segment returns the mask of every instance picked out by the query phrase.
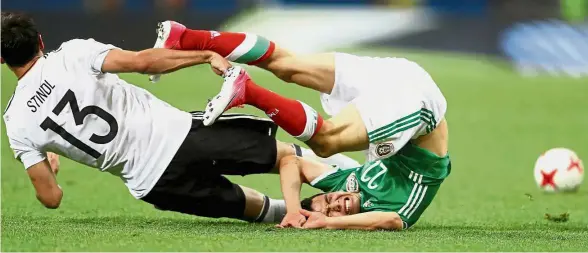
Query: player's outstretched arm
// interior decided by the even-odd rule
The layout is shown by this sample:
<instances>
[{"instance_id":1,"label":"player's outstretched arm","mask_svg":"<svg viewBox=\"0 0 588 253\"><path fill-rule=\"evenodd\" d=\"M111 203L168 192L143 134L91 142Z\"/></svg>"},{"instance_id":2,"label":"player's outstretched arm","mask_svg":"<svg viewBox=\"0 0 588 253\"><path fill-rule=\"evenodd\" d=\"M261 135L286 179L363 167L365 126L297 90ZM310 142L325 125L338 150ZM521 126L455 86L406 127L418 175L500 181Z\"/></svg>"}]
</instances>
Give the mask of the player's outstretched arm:
<instances>
[{"instance_id":1,"label":"player's outstretched arm","mask_svg":"<svg viewBox=\"0 0 588 253\"><path fill-rule=\"evenodd\" d=\"M285 200L287 213L280 225L282 227L301 227L305 220L303 215L300 212L301 208L300 201L300 192L302 183L308 183L328 170L330 168L323 164L293 155L285 157L280 160L280 179L282 192Z\"/></svg>"},{"instance_id":2,"label":"player's outstretched arm","mask_svg":"<svg viewBox=\"0 0 588 253\"><path fill-rule=\"evenodd\" d=\"M305 210L301 210L301 213L305 216L307 220L303 227L309 229L325 228L328 229L343 229L366 230L403 230L403 224L402 220L396 212L384 212L376 211L344 216L332 217L327 217L323 214L319 212L312 212Z\"/></svg>"},{"instance_id":3,"label":"player's outstretched arm","mask_svg":"<svg viewBox=\"0 0 588 253\"><path fill-rule=\"evenodd\" d=\"M137 52L117 49L110 50L105 57L102 67L102 72L115 73L128 73L133 72L147 74L162 74L172 72L183 68L206 63L210 64L214 71L218 74L222 74L231 66L229 62L218 54L211 51L181 51L175 50L154 48Z\"/></svg>"},{"instance_id":4,"label":"player's outstretched arm","mask_svg":"<svg viewBox=\"0 0 588 253\"><path fill-rule=\"evenodd\" d=\"M57 183L56 179L50 164L47 159L33 165L26 170L34 187L36 191L37 198L45 207L53 209L58 208L62 200L63 192L61 188Z\"/></svg>"}]
</instances>

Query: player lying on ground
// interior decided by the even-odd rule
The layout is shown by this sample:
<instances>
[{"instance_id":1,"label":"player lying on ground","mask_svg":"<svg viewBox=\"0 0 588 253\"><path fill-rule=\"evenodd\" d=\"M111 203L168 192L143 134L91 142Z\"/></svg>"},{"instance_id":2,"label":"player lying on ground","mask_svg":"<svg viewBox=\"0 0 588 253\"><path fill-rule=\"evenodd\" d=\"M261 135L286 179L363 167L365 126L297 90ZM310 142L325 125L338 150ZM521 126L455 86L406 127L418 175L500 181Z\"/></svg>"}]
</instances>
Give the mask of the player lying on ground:
<instances>
[{"instance_id":1,"label":"player lying on ground","mask_svg":"<svg viewBox=\"0 0 588 253\"><path fill-rule=\"evenodd\" d=\"M56 155L46 155L53 152L83 164L108 172L121 178L133 196L162 209L208 217L226 217L254 221L279 222L283 216L284 202L270 199L258 192L232 183L221 175L242 175L268 172L276 168L277 163L282 157L295 154L294 147L275 141L275 123L241 115L229 115L221 118L218 126L202 127L202 113L191 114L173 107L144 90L126 82L113 73L132 72L156 74L165 73L196 64L208 63L219 73L231 65L222 57L211 51L179 51L164 49L150 49L138 52L127 51L91 40L77 39L65 42L55 51L43 55L43 43L32 19L22 14L2 12L1 45L2 60L19 79L15 92L7 106L4 116L8 138L17 159L23 163L34 187L39 201L48 208L58 208L64 195L54 176L59 166Z\"/></svg>"},{"instance_id":2,"label":"player lying on ground","mask_svg":"<svg viewBox=\"0 0 588 253\"><path fill-rule=\"evenodd\" d=\"M406 59L362 57L343 53L330 53L302 56L296 55L259 36L249 34L191 30L178 23L168 21L160 24L156 46L181 50L212 50L232 61L258 66L271 72L283 80L319 91L324 110L333 118L324 121L311 107L301 102L283 97L255 84L243 70L236 67L227 73L221 92L208 104L204 117L204 125L210 125L223 112L233 107L248 104L263 110L272 120L296 138L307 143L319 156L327 157L338 152L365 150L367 154L367 163L358 168L332 170L326 167L306 163L293 158L282 167L282 185L290 215L282 223L298 226L305 222L299 214L298 191L302 181L330 193L313 197L309 208L328 216L332 223L321 223L319 227L372 229L377 228L399 229L413 225L432 200L440 185L450 173L450 161L447 154L448 128L444 117L446 110L446 99L428 73L417 64ZM315 213L304 225L308 227L318 226L310 221L320 214ZM354 214L348 217L335 216Z\"/></svg>"}]
</instances>

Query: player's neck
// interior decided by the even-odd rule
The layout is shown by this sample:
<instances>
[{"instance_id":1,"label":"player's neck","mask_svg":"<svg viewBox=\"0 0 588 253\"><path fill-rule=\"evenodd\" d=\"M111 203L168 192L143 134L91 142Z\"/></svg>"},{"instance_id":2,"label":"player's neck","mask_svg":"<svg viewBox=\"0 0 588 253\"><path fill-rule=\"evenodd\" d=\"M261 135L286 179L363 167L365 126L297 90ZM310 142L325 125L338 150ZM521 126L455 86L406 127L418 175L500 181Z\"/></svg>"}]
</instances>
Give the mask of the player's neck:
<instances>
[{"instance_id":1,"label":"player's neck","mask_svg":"<svg viewBox=\"0 0 588 253\"><path fill-rule=\"evenodd\" d=\"M19 67L9 67L16 76L19 81L23 76L27 74L29 70L33 67L42 55L43 55L41 51L39 51L39 53L30 61L24 65Z\"/></svg>"}]
</instances>

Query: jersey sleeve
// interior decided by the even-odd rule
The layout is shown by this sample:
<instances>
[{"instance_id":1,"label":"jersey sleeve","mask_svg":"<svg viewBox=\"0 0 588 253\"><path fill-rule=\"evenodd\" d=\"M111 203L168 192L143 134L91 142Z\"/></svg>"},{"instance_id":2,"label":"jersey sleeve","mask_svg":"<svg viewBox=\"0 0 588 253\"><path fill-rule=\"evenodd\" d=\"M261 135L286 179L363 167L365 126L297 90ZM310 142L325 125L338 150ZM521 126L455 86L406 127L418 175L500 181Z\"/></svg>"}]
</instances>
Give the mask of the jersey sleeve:
<instances>
[{"instance_id":1,"label":"jersey sleeve","mask_svg":"<svg viewBox=\"0 0 588 253\"><path fill-rule=\"evenodd\" d=\"M79 39L68 41L63 50L67 50L67 54L69 59L73 63L88 69L92 73L96 75L102 74L102 66L108 52L113 49L118 49L114 45L98 42L93 39L87 39L85 40Z\"/></svg>"},{"instance_id":2,"label":"jersey sleeve","mask_svg":"<svg viewBox=\"0 0 588 253\"><path fill-rule=\"evenodd\" d=\"M12 135L9 135L9 140L10 146L14 153L17 160L21 161L26 169L30 168L31 166L36 164L46 159L46 154L32 147L33 145L24 138Z\"/></svg>"},{"instance_id":3,"label":"jersey sleeve","mask_svg":"<svg viewBox=\"0 0 588 253\"><path fill-rule=\"evenodd\" d=\"M325 192L329 192L340 191L345 190L345 185L347 178L352 172L357 169L339 169L335 168L328 171L316 178L310 183L310 185Z\"/></svg>"}]
</instances>

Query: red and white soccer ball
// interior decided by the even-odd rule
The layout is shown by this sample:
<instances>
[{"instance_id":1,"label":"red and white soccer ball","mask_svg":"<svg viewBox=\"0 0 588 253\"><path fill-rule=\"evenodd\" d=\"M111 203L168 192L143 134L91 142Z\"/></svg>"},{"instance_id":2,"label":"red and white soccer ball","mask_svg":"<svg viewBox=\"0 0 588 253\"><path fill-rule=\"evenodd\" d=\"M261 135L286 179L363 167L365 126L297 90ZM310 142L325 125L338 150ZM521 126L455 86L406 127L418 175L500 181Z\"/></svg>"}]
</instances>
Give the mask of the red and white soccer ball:
<instances>
[{"instance_id":1,"label":"red and white soccer ball","mask_svg":"<svg viewBox=\"0 0 588 253\"><path fill-rule=\"evenodd\" d=\"M576 191L582 182L584 175L584 170L582 162L574 151L564 148L555 148L549 150L540 156L536 162L534 170L534 174L536 182L539 188L547 192L557 192Z\"/></svg>"}]
</instances>

